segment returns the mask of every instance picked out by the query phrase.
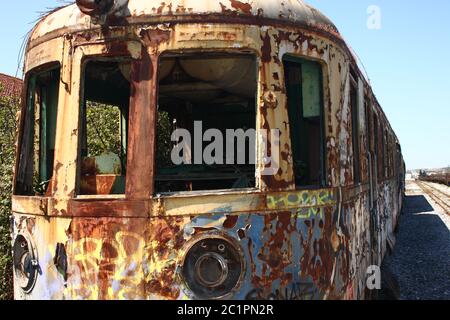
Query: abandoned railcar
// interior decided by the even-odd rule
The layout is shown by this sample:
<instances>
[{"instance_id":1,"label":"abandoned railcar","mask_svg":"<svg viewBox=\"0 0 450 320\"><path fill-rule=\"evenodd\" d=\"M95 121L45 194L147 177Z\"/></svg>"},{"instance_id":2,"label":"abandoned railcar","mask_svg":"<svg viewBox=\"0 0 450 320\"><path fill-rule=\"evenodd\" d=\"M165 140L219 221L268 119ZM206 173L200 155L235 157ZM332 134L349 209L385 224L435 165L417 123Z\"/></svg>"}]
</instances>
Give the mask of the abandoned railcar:
<instances>
[{"instance_id":1,"label":"abandoned railcar","mask_svg":"<svg viewBox=\"0 0 450 320\"><path fill-rule=\"evenodd\" d=\"M368 267L381 265L385 255L395 242L395 229L402 205L404 167L400 144L351 51L330 19L300 0L222 0L144 0L81 0L47 14L32 30L26 49L25 78L12 203L12 224L15 291L16 299L365 299L372 296L366 285ZM247 132L242 143L254 157L254 162L235 148L211 152L217 162L206 163L194 155L194 161L173 163L174 142L172 132L179 129L182 134L199 134L201 138L180 153L184 159L213 140L212 136L232 130ZM272 129L279 135L265 134Z\"/></svg>"}]
</instances>

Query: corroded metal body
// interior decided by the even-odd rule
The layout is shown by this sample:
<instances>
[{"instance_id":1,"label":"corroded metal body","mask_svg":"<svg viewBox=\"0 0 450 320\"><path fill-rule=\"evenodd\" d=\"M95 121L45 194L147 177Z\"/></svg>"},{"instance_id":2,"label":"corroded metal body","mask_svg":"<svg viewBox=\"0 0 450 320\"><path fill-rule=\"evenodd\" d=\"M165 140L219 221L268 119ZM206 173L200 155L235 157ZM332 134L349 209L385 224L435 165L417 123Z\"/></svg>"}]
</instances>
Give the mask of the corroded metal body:
<instances>
[{"instance_id":1,"label":"corroded metal body","mask_svg":"<svg viewBox=\"0 0 450 320\"><path fill-rule=\"evenodd\" d=\"M40 269L33 292L25 293L16 285L15 294L16 299L196 299L181 280L180 266L191 243L209 233L238 242L245 261L245 271L238 286L229 297L237 299L361 299L366 297L367 266L381 264L389 243L393 244L393 234L401 207L402 183L400 178L403 164L400 153L396 160L396 175L371 183L369 167L374 165L367 142L367 121L360 121L362 183L354 185L349 88L351 66L358 72L358 99L368 98L370 115L361 107L360 118L365 119L375 114L381 123L392 133L390 126L350 51L334 26L327 18L301 1L174 0L163 3L151 0L130 0L126 10L107 18L102 26L93 24L90 16L83 14L76 5L70 5L45 17L33 30L27 47L25 67L26 72L52 62L60 62L61 72L54 172L51 191L46 197L13 196L13 235L23 234L34 243ZM163 52L181 50L185 52L253 52L259 59L257 129L281 129L281 168L275 176L263 176L259 173L264 169L262 145L258 145L257 186L255 190L179 194L163 197L153 197L154 154L155 126L158 60ZM80 92L83 59L94 56L127 56L132 58L130 118L126 194L122 196L84 197L76 194ZM323 65L326 139L326 187L319 190L297 190L294 182L282 57L287 53L317 61Z\"/></svg>"}]
</instances>

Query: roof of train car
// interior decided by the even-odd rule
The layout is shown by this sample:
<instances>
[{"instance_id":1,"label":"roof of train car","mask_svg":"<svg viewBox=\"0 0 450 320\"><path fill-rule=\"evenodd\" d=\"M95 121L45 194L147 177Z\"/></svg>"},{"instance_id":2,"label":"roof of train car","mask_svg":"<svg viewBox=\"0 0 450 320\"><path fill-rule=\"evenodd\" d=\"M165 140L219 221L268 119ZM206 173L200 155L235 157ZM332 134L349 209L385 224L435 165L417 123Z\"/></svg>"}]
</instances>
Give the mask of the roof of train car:
<instances>
[{"instance_id":1,"label":"roof of train car","mask_svg":"<svg viewBox=\"0 0 450 320\"><path fill-rule=\"evenodd\" d=\"M244 23L247 21L251 24L269 24L268 20L274 23L290 23L316 29L334 36L340 38L339 31L329 18L307 4L302 0L179 0L129 0L127 8L115 18L125 18L128 23L144 23L174 21L184 21L195 20L200 21L217 18L220 22L220 18L230 19L237 18ZM75 3L51 12L40 21L31 33L30 38L32 42L42 37L65 32L75 32L93 28L91 17L82 13Z\"/></svg>"}]
</instances>

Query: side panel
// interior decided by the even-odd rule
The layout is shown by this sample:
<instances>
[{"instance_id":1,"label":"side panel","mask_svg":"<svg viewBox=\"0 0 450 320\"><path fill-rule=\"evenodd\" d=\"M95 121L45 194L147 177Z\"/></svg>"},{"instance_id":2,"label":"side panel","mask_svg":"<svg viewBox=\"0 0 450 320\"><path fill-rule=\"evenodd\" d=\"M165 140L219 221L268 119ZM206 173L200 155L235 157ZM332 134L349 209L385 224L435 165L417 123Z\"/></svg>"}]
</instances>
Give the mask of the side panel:
<instances>
[{"instance_id":1,"label":"side panel","mask_svg":"<svg viewBox=\"0 0 450 320\"><path fill-rule=\"evenodd\" d=\"M70 237L69 271L70 277L68 283L72 299L93 300L115 300L128 299L133 300L145 298L145 280L144 273L148 256L145 251L147 247L147 241L149 237L148 219L96 218L74 218L69 231Z\"/></svg>"}]
</instances>

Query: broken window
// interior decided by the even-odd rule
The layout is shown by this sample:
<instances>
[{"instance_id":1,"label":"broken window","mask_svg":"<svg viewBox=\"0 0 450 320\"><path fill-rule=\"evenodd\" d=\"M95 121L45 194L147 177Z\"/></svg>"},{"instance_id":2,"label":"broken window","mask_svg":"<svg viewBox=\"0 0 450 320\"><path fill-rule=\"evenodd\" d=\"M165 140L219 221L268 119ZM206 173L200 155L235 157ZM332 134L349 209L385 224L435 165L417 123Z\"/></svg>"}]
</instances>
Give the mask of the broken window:
<instances>
[{"instance_id":1,"label":"broken window","mask_svg":"<svg viewBox=\"0 0 450 320\"><path fill-rule=\"evenodd\" d=\"M395 139L393 135L391 135L391 176L392 178L395 174L396 156L395 157L397 147L396 147L395 143Z\"/></svg>"},{"instance_id":2,"label":"broken window","mask_svg":"<svg viewBox=\"0 0 450 320\"><path fill-rule=\"evenodd\" d=\"M244 54L205 54L167 54L161 57L159 65L159 82L157 126L155 193L161 193L189 191L253 188L256 184L255 179L256 123L257 63L254 55Z\"/></svg>"},{"instance_id":3,"label":"broken window","mask_svg":"<svg viewBox=\"0 0 450 320\"><path fill-rule=\"evenodd\" d=\"M371 134L372 130L371 113L370 100L368 96L365 96L364 102L365 130L365 139L364 143L366 156L365 159L366 159L369 172L366 172L365 179L364 183L365 182L370 181L368 180L372 177L370 175L374 173L369 171L373 170L372 169L372 163L371 154L373 154L372 150L372 136Z\"/></svg>"},{"instance_id":4,"label":"broken window","mask_svg":"<svg viewBox=\"0 0 450 320\"><path fill-rule=\"evenodd\" d=\"M397 178L400 172L401 164L401 149L398 143L399 142L395 142L395 157L394 162L395 160L394 167L394 174Z\"/></svg>"},{"instance_id":5,"label":"broken window","mask_svg":"<svg viewBox=\"0 0 450 320\"><path fill-rule=\"evenodd\" d=\"M392 134L389 134L389 173L389 177L391 177L393 176L394 168L394 145L393 138Z\"/></svg>"},{"instance_id":6,"label":"broken window","mask_svg":"<svg viewBox=\"0 0 450 320\"><path fill-rule=\"evenodd\" d=\"M350 102L352 122L352 136L353 158L354 185L361 182L360 162L360 150L359 127L359 115L358 92L358 84L356 75L353 70L350 73Z\"/></svg>"},{"instance_id":7,"label":"broken window","mask_svg":"<svg viewBox=\"0 0 450 320\"><path fill-rule=\"evenodd\" d=\"M324 157L324 132L323 127L322 68L319 63L302 59L298 59L293 57L285 57L284 62L286 81L286 85L288 100L289 118L291 133L292 155L293 155L295 179L297 187L318 186L325 186L324 175L325 162Z\"/></svg>"},{"instance_id":8,"label":"broken window","mask_svg":"<svg viewBox=\"0 0 450 320\"><path fill-rule=\"evenodd\" d=\"M382 158L380 158L380 153L381 155L380 148L380 138L379 140L380 133L380 129L378 119L378 118L374 113L373 117L374 121L373 129L374 135L374 151L376 159L378 181L381 181L382 177Z\"/></svg>"},{"instance_id":9,"label":"broken window","mask_svg":"<svg viewBox=\"0 0 450 320\"><path fill-rule=\"evenodd\" d=\"M19 165L16 178L16 194L33 196L37 195L41 196L50 194L52 188L51 183L53 172L53 168L55 149L56 126L58 106L60 75L60 69L59 65L53 65L44 70L30 73L28 77L27 86L27 98L26 105L23 111L22 136L19 157Z\"/></svg>"},{"instance_id":10,"label":"broken window","mask_svg":"<svg viewBox=\"0 0 450 320\"><path fill-rule=\"evenodd\" d=\"M387 171L387 157L386 150L387 152L386 143L386 132L384 128L382 128L381 131L382 139L382 143L381 147L382 151L382 177L384 180L387 176L386 169Z\"/></svg>"},{"instance_id":11,"label":"broken window","mask_svg":"<svg viewBox=\"0 0 450 320\"><path fill-rule=\"evenodd\" d=\"M386 176L388 179L391 175L391 138L389 133L387 131L386 133L386 150L387 154L386 159Z\"/></svg>"},{"instance_id":12,"label":"broken window","mask_svg":"<svg viewBox=\"0 0 450 320\"><path fill-rule=\"evenodd\" d=\"M96 195L125 194L127 155L128 118L130 94L130 60L113 61L109 60L93 60L86 63L84 69L83 97L81 108L81 145L80 149L81 157L79 188L79 195Z\"/></svg>"},{"instance_id":13,"label":"broken window","mask_svg":"<svg viewBox=\"0 0 450 320\"><path fill-rule=\"evenodd\" d=\"M373 148L372 147L373 145L371 140L372 125L373 125L371 121L371 110L370 101L368 97L365 97L364 109L365 117L365 124L366 122L365 129L365 136L366 138L365 143L365 147L367 151L368 152L372 152Z\"/></svg>"}]
</instances>

